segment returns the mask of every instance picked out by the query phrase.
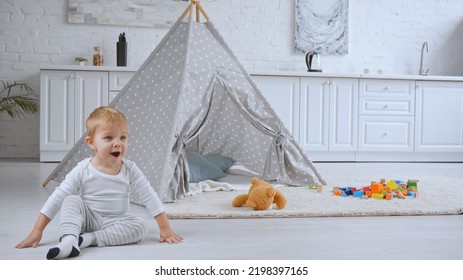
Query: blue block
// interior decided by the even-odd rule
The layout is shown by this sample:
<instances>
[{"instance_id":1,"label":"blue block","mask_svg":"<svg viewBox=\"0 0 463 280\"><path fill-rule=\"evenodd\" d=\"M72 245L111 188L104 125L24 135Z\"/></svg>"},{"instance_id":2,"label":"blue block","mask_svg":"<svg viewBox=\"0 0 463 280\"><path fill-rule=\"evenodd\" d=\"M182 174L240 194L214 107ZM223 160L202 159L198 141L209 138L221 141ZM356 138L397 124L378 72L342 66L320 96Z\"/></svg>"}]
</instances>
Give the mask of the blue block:
<instances>
[{"instance_id":1,"label":"blue block","mask_svg":"<svg viewBox=\"0 0 463 280\"><path fill-rule=\"evenodd\" d=\"M415 197L416 196L415 192L411 191L409 191L408 194L408 196L412 196Z\"/></svg>"},{"instance_id":2,"label":"blue block","mask_svg":"<svg viewBox=\"0 0 463 280\"><path fill-rule=\"evenodd\" d=\"M353 196L356 197L361 197L366 194L365 193L364 191L355 191L357 192L353 192Z\"/></svg>"}]
</instances>

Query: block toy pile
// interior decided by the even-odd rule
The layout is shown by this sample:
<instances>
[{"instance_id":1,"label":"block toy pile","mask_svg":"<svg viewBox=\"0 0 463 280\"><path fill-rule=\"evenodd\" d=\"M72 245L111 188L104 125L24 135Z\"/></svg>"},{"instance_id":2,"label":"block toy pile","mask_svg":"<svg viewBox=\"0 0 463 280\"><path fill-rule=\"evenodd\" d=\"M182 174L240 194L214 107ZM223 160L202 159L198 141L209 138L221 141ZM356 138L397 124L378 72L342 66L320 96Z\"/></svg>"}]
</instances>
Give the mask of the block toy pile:
<instances>
[{"instance_id":1,"label":"block toy pile","mask_svg":"<svg viewBox=\"0 0 463 280\"><path fill-rule=\"evenodd\" d=\"M400 180L391 180L387 182L383 179L381 179L380 182L371 182L370 186L358 187L346 187L342 188L338 187L333 187L333 191L334 195L339 196L345 197L350 196L362 198L366 199L372 197L372 198L381 199L391 200L394 198L404 199L407 198L417 198L419 194L417 186L418 180L414 180L410 179L405 183Z\"/></svg>"}]
</instances>

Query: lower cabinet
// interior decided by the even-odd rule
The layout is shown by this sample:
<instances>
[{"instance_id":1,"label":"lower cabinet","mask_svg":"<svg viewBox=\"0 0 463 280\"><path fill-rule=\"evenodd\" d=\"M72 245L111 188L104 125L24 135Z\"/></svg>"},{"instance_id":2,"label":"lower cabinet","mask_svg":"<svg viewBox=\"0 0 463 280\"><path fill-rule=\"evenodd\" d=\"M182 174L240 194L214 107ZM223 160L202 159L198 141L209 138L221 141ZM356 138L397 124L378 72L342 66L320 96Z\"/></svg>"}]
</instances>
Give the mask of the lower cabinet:
<instances>
[{"instance_id":1,"label":"lower cabinet","mask_svg":"<svg viewBox=\"0 0 463 280\"><path fill-rule=\"evenodd\" d=\"M45 162L52 162L61 161L62 159L86 131L86 127L85 123L88 116L94 109L100 106L108 105L132 76L135 72L127 71L118 71L114 72L100 71L41 70L40 75L40 161Z\"/></svg>"},{"instance_id":2,"label":"lower cabinet","mask_svg":"<svg viewBox=\"0 0 463 280\"><path fill-rule=\"evenodd\" d=\"M252 79L290 132L313 161L454 161L463 162L463 82L353 77L335 77L292 75L252 75ZM60 161L85 132L85 120L92 110L99 106L110 104L136 71L54 70L45 69L40 72L40 161Z\"/></svg>"},{"instance_id":3,"label":"lower cabinet","mask_svg":"<svg viewBox=\"0 0 463 280\"><path fill-rule=\"evenodd\" d=\"M459 82L443 82L417 81L416 94L416 111L415 152L447 152L452 153L459 152L463 152L463 83Z\"/></svg>"},{"instance_id":4,"label":"lower cabinet","mask_svg":"<svg viewBox=\"0 0 463 280\"><path fill-rule=\"evenodd\" d=\"M325 78L258 76L253 76L253 80L286 126L304 150L311 151L353 151L357 150L358 104L358 79L344 78Z\"/></svg>"},{"instance_id":5,"label":"lower cabinet","mask_svg":"<svg viewBox=\"0 0 463 280\"><path fill-rule=\"evenodd\" d=\"M108 72L80 71L47 71L40 72L40 161L60 161L86 130L85 123L86 118L91 112L96 107L108 104Z\"/></svg>"},{"instance_id":6,"label":"lower cabinet","mask_svg":"<svg viewBox=\"0 0 463 280\"><path fill-rule=\"evenodd\" d=\"M358 79L342 78L313 78L303 77L301 80L300 129L301 133L299 138L301 147L308 151L353 151L357 150L358 106Z\"/></svg>"},{"instance_id":7,"label":"lower cabinet","mask_svg":"<svg viewBox=\"0 0 463 280\"><path fill-rule=\"evenodd\" d=\"M359 121L359 151L413 152L414 146L414 116L415 82L411 80L362 79L361 78L359 89L360 100Z\"/></svg>"},{"instance_id":8,"label":"lower cabinet","mask_svg":"<svg viewBox=\"0 0 463 280\"><path fill-rule=\"evenodd\" d=\"M346 78L291 76L274 76L256 75L252 77L264 95L301 146L314 161L442 161L463 162L463 82L431 81L379 78Z\"/></svg>"}]
</instances>

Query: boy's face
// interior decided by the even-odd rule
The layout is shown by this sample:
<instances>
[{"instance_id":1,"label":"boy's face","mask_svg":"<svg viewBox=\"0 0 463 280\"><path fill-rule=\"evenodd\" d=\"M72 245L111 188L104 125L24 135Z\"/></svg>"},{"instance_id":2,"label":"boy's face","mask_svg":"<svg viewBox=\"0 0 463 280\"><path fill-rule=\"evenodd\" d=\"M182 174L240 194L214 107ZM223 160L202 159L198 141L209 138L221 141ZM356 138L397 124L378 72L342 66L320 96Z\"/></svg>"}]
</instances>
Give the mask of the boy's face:
<instances>
[{"instance_id":1,"label":"boy's face","mask_svg":"<svg viewBox=\"0 0 463 280\"><path fill-rule=\"evenodd\" d=\"M89 147L95 152L95 156L100 160L109 164L121 161L127 150L128 144L128 128L123 126L118 126L114 125L112 126L98 126L95 131L94 137L86 137L86 142Z\"/></svg>"}]
</instances>

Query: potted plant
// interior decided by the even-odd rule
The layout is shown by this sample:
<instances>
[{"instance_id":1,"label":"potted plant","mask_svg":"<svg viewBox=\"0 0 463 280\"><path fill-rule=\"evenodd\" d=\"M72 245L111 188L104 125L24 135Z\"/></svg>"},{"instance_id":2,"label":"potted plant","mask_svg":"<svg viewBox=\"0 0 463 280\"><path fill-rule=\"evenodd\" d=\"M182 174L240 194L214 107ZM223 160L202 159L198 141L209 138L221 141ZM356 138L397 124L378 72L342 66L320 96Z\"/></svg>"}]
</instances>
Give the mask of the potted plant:
<instances>
[{"instance_id":1,"label":"potted plant","mask_svg":"<svg viewBox=\"0 0 463 280\"><path fill-rule=\"evenodd\" d=\"M10 83L2 81L1 82L4 88L0 90L0 113L5 112L12 118L19 117L23 117L25 113L34 113L38 111L39 105L39 101L33 97L32 98L33 91L31 87L25 83L18 83L16 82Z\"/></svg>"},{"instance_id":2,"label":"potted plant","mask_svg":"<svg viewBox=\"0 0 463 280\"><path fill-rule=\"evenodd\" d=\"M74 61L78 63L79 63L79 65L83 66L86 64L84 63L88 61L86 58L82 57L75 57Z\"/></svg>"}]
</instances>

